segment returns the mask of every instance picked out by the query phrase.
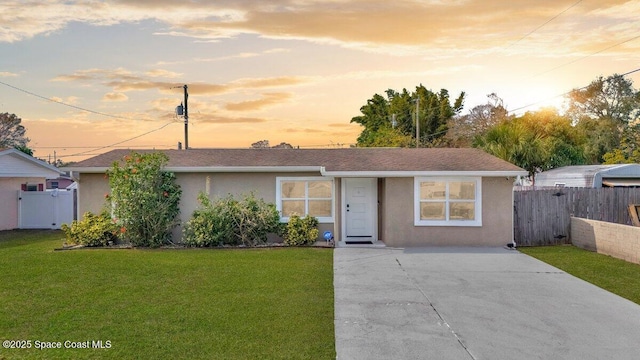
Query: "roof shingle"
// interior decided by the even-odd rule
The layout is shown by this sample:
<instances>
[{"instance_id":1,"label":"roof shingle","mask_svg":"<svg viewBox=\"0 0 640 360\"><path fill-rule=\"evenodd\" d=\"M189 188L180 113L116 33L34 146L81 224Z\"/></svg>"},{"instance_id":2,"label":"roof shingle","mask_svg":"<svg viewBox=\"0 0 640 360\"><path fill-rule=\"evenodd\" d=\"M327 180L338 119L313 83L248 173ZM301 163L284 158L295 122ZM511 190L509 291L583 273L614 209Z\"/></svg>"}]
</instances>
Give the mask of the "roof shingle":
<instances>
[{"instance_id":1,"label":"roof shingle","mask_svg":"<svg viewBox=\"0 0 640 360\"><path fill-rule=\"evenodd\" d=\"M167 154L169 158L168 167L173 169L186 168L251 167L278 167L282 166L293 167L300 166L310 167L314 166L321 167L330 172L385 172L408 171L491 171L501 172L524 171L520 168L478 149L469 148L371 148L315 149L250 149L199 149L177 150L135 150L140 153L158 151ZM82 172L82 168L109 168L115 161L119 161L132 150L118 149L84 160L69 167L73 170Z\"/></svg>"}]
</instances>

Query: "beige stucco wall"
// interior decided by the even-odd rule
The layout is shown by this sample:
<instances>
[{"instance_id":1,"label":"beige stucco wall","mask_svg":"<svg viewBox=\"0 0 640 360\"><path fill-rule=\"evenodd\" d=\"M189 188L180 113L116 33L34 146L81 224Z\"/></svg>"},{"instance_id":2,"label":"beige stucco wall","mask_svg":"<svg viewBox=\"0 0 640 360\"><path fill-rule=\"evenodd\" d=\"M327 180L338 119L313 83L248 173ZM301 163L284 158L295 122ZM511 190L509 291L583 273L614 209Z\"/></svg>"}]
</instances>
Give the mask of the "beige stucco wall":
<instances>
[{"instance_id":1,"label":"beige stucco wall","mask_svg":"<svg viewBox=\"0 0 640 360\"><path fill-rule=\"evenodd\" d=\"M430 245L443 246L502 246L512 241L513 232L512 227L513 212L512 197L513 178L498 177L482 179L482 227L414 226L414 178L389 178L378 180L379 194L378 214L379 238L389 246L426 246ZM200 192L208 192L211 199L232 194L237 195L251 191L257 196L268 202L276 202L276 177L320 176L316 173L178 173L176 179L182 190L180 205L180 217L182 221L187 221L198 207L197 197ZM105 204L104 195L110 192L108 183L103 174L81 174L79 182L79 215L87 211L99 212ZM334 208L335 224L319 224L320 236L327 230L332 231L336 239L340 239L341 219L341 180L337 177L334 181L335 187L335 203ZM174 229L174 240L181 239L182 226Z\"/></svg>"},{"instance_id":2,"label":"beige stucco wall","mask_svg":"<svg viewBox=\"0 0 640 360\"><path fill-rule=\"evenodd\" d=\"M9 230L19 228L19 206L18 193L21 189L21 185L25 183L32 184L45 184L46 180L43 178L38 178L27 177L23 178L0 178L0 230Z\"/></svg>"},{"instance_id":3,"label":"beige stucco wall","mask_svg":"<svg viewBox=\"0 0 640 360\"><path fill-rule=\"evenodd\" d=\"M571 240L572 244L578 247L603 254L612 256L633 263L640 264L640 228L626 225L573 217L571 219Z\"/></svg>"},{"instance_id":4,"label":"beige stucco wall","mask_svg":"<svg viewBox=\"0 0 640 360\"><path fill-rule=\"evenodd\" d=\"M81 174L73 174L76 176L78 185L78 217L80 220L85 212L99 213L103 210L106 204L105 195L110 193L110 189L108 181L104 174L94 174L85 173Z\"/></svg>"},{"instance_id":5,"label":"beige stucco wall","mask_svg":"<svg viewBox=\"0 0 640 360\"><path fill-rule=\"evenodd\" d=\"M381 238L387 246L398 246L402 247L415 246L503 246L512 241L513 232L512 225L513 211L512 198L513 178L497 177L482 179L482 227L424 226L414 226L414 178L386 178L383 186L380 209L383 213L378 217L383 220Z\"/></svg>"},{"instance_id":6,"label":"beige stucco wall","mask_svg":"<svg viewBox=\"0 0 640 360\"><path fill-rule=\"evenodd\" d=\"M176 173L176 181L182 191L180 202L180 218L182 222L188 221L193 213L200 206L197 199L200 192L208 193L211 200L231 194L236 195L245 194L253 191L257 198L261 198L270 203L275 203L276 197L276 177L285 177L319 176L319 173ZM105 203L104 195L110 192L108 181L103 174L81 174L79 182L79 215L87 211L98 212L102 209ZM327 230L334 231L334 224L319 224L320 235ZM181 238L182 230L182 225L173 230L174 242Z\"/></svg>"},{"instance_id":7,"label":"beige stucco wall","mask_svg":"<svg viewBox=\"0 0 640 360\"><path fill-rule=\"evenodd\" d=\"M257 198L261 198L270 203L276 203L276 178L281 177L305 177L320 176L320 173L180 173L176 175L177 183L181 186L182 194L180 205L182 222L186 222L199 205L197 199L199 193L203 192L207 193L207 183L209 198L212 199L223 197L229 194L236 196L253 192ZM334 224L330 223L319 224L319 239L325 231L331 231L335 233ZM180 238L183 227L179 227L174 230L174 239ZM336 208L334 213L338 214L339 203L336 201ZM336 187L335 191L339 194L339 187L336 180Z\"/></svg>"}]
</instances>

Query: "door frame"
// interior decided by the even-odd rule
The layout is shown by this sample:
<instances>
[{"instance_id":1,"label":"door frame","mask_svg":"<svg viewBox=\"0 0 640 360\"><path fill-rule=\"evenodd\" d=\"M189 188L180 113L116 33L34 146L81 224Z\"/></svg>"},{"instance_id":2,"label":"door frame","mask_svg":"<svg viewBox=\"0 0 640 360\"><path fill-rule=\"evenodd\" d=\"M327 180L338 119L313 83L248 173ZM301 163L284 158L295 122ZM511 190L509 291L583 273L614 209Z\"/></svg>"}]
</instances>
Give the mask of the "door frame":
<instances>
[{"instance_id":1,"label":"door frame","mask_svg":"<svg viewBox=\"0 0 640 360\"><path fill-rule=\"evenodd\" d=\"M378 240L378 178L359 178L352 177L350 178L341 178L341 202L341 242L347 242L347 225L346 206L347 198L346 194L347 190L347 183L348 179L366 179L371 182L370 193L371 217L372 235L371 242L375 244ZM353 238L357 240L359 238Z\"/></svg>"}]
</instances>

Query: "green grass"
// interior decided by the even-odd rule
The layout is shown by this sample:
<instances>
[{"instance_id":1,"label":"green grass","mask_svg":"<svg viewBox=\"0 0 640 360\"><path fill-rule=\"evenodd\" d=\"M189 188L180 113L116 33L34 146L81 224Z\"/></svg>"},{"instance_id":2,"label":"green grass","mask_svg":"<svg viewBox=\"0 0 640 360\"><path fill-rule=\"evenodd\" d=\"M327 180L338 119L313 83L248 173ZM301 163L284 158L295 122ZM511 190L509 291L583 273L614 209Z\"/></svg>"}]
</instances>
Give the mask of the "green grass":
<instances>
[{"instance_id":1,"label":"green grass","mask_svg":"<svg viewBox=\"0 0 640 360\"><path fill-rule=\"evenodd\" d=\"M108 349L0 349L0 359L90 359L101 358L134 359L324 359L335 358L332 253L331 249L299 248L229 250L106 250L90 249L66 251L53 251L63 243L63 234L54 231L0 232L0 300L0 340L24 340L52 342L108 340L112 346Z\"/></svg>"},{"instance_id":2,"label":"green grass","mask_svg":"<svg viewBox=\"0 0 640 360\"><path fill-rule=\"evenodd\" d=\"M534 257L577 277L634 302L640 305L640 265L631 263L608 256L588 251L572 246L549 246L547 247L530 247L518 248L521 252Z\"/></svg>"}]
</instances>

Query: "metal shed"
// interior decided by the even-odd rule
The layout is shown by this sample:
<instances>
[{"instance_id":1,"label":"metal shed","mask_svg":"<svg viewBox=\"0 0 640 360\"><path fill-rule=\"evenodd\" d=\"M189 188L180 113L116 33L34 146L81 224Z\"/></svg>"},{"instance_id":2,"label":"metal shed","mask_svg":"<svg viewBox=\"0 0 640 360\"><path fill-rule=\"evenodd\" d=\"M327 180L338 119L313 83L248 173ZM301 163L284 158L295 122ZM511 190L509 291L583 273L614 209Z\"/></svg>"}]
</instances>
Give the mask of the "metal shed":
<instances>
[{"instance_id":1,"label":"metal shed","mask_svg":"<svg viewBox=\"0 0 640 360\"><path fill-rule=\"evenodd\" d=\"M590 188L613 187L640 187L640 164L618 164L614 165L586 165L568 166L554 169L536 174L535 179L535 187L585 187Z\"/></svg>"}]
</instances>

